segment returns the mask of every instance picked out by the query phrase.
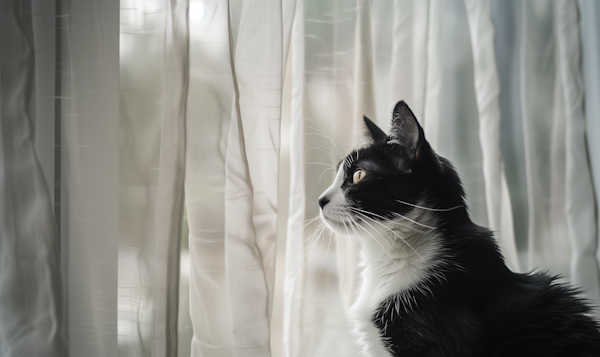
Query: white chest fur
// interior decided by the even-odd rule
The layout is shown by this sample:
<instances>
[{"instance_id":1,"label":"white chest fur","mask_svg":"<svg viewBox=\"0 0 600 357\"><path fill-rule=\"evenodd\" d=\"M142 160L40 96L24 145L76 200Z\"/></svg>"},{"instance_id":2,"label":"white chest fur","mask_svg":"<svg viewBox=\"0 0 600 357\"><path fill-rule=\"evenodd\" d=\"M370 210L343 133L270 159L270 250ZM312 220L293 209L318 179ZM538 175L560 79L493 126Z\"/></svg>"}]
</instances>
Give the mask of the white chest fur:
<instances>
[{"instance_id":1,"label":"white chest fur","mask_svg":"<svg viewBox=\"0 0 600 357\"><path fill-rule=\"evenodd\" d=\"M380 331L373 322L374 315L381 303L391 296L405 294L411 289L416 288L427 279L433 265L437 265L436 261L439 256L440 248L435 229L424 227L414 222L432 224L433 217L426 212L418 212L412 211L409 219L399 217L382 225L362 223L366 226L365 234L360 237L362 249L362 263L365 267L362 273L363 283L357 300L350 309L350 316L365 357L391 357L391 353L384 347Z\"/></svg>"},{"instance_id":2,"label":"white chest fur","mask_svg":"<svg viewBox=\"0 0 600 357\"><path fill-rule=\"evenodd\" d=\"M384 357L393 356L384 347L379 330L372 321L374 313L382 301L387 297L383 294L378 294L373 290L376 285L372 279L372 274L367 266L363 272L363 284L358 299L353 305L350 311L350 318L354 326L354 332L357 336L364 356L375 357Z\"/></svg>"}]
</instances>

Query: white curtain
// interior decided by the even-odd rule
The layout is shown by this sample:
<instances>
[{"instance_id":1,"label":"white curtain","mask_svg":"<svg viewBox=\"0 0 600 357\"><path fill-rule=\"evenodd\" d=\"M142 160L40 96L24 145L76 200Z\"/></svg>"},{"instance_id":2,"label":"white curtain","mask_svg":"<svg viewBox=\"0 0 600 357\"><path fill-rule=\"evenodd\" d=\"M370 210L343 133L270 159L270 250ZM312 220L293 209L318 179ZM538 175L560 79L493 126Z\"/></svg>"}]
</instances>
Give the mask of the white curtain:
<instances>
[{"instance_id":1,"label":"white curtain","mask_svg":"<svg viewBox=\"0 0 600 357\"><path fill-rule=\"evenodd\" d=\"M0 0L0 355L97 356L359 356L345 314L360 287L359 246L353 240L328 234L314 218L318 213L317 198L333 179L333 165L363 141L363 114L387 129L392 107L400 98L407 101L425 128L425 134L437 152L453 161L463 180L473 221L494 230L508 265L514 270L548 269L583 287L586 298L600 304L598 188L600 184L600 6L593 0L560 0L543 2L508 0L135 0Z\"/></svg>"},{"instance_id":2,"label":"white curtain","mask_svg":"<svg viewBox=\"0 0 600 357\"><path fill-rule=\"evenodd\" d=\"M2 173L1 244L2 281L0 291L7 296L0 301L0 356L129 356L172 355L177 351L179 248L183 202L184 144L184 119L187 84L187 2L145 1L47 0L33 1L7 0L0 3L2 48L0 63L2 67Z\"/></svg>"},{"instance_id":3,"label":"white curtain","mask_svg":"<svg viewBox=\"0 0 600 357\"><path fill-rule=\"evenodd\" d=\"M0 354L7 356L39 355L62 356L66 350L61 332L62 322L62 304L59 253L59 239L55 233L51 202L51 194L44 177L43 168L36 152L36 144L44 147L46 152L53 148L42 140L35 142L34 131L38 125L52 127L46 115L37 123L35 114L37 109L35 78L36 63L32 60L35 51L33 43L35 28L31 15L36 4L13 1L0 1L0 220Z\"/></svg>"},{"instance_id":4,"label":"white curtain","mask_svg":"<svg viewBox=\"0 0 600 357\"><path fill-rule=\"evenodd\" d=\"M291 24L285 13L291 9L280 1L190 1L189 62L189 88L187 106L187 128L185 196L189 229L189 245L191 261L190 284L190 315L194 330L191 346L191 356L266 356L270 354L270 337L269 330L273 301L275 276L278 169L281 94L285 45L284 24Z\"/></svg>"}]
</instances>

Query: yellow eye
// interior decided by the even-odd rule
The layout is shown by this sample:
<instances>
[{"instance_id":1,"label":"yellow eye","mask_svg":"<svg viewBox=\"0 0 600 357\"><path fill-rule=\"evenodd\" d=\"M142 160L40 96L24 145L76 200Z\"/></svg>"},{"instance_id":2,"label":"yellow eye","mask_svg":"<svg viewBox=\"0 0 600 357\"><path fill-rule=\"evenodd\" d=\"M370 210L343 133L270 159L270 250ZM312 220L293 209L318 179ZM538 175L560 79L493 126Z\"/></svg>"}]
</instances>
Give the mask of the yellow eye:
<instances>
[{"instance_id":1,"label":"yellow eye","mask_svg":"<svg viewBox=\"0 0 600 357\"><path fill-rule=\"evenodd\" d=\"M355 184L362 180L365 177L367 173L366 171L361 169L357 169L353 175L353 183Z\"/></svg>"}]
</instances>

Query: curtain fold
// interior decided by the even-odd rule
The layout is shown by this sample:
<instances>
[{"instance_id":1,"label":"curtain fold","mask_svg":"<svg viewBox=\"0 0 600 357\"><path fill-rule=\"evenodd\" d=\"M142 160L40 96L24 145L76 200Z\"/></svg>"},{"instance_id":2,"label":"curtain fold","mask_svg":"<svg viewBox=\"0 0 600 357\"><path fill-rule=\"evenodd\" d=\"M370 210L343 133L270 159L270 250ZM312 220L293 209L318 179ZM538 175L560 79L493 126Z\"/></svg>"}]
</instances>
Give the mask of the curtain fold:
<instances>
[{"instance_id":1,"label":"curtain fold","mask_svg":"<svg viewBox=\"0 0 600 357\"><path fill-rule=\"evenodd\" d=\"M564 161L564 112L561 92L560 77L556 75L557 71L553 6L551 2L545 3L521 2L521 19L522 25L521 48L521 96L529 209L528 256L526 270L546 266L554 266L557 272L566 273L569 269L570 248L563 209L565 204Z\"/></svg>"},{"instance_id":2,"label":"curtain fold","mask_svg":"<svg viewBox=\"0 0 600 357\"><path fill-rule=\"evenodd\" d=\"M381 73L376 80L386 85L377 91L378 113L378 126L389 128L389 116L398 97L409 103L417 118L424 118L424 99L428 64L427 47L420 44L427 43L428 39L430 22L428 20L429 2L425 1L416 2L408 0L406 1L395 1L391 10L388 2L378 1L374 2L376 16L374 29L379 46L376 57L377 63L376 70ZM385 17L390 17L388 26L380 23ZM381 38L385 38L386 42L382 43ZM389 72L384 70L389 67Z\"/></svg>"},{"instance_id":3,"label":"curtain fold","mask_svg":"<svg viewBox=\"0 0 600 357\"><path fill-rule=\"evenodd\" d=\"M126 356L162 355L177 356L180 248L183 196L185 133L185 116L187 91L188 46L187 1L143 1L129 0L122 3L120 32L119 153L119 265L119 353Z\"/></svg>"},{"instance_id":4,"label":"curtain fold","mask_svg":"<svg viewBox=\"0 0 600 357\"><path fill-rule=\"evenodd\" d=\"M31 1L2 0L0 6L0 264L0 354L7 356L42 355L51 356L66 356L67 352L62 333L62 304L59 245L53 218L50 192L34 147L36 122L35 71L35 58L33 15L34 6Z\"/></svg>"},{"instance_id":5,"label":"curtain fold","mask_svg":"<svg viewBox=\"0 0 600 357\"><path fill-rule=\"evenodd\" d=\"M523 125L521 116L520 65L521 17L521 1L509 0L494 0L492 4L492 17L494 28L494 38L496 62L500 87L499 100L501 115L499 130L500 138L500 146L513 214L513 227L515 239L515 244L519 257L519 263L522 270L527 266L526 256L528 237L528 210L525 157L524 151Z\"/></svg>"},{"instance_id":6,"label":"curtain fold","mask_svg":"<svg viewBox=\"0 0 600 357\"><path fill-rule=\"evenodd\" d=\"M475 85L475 90L479 114L480 126L479 133L483 156L483 171L485 183L489 228L496 232L498 242L508 267L515 271L520 271L514 239L512 212L499 144L500 135L499 130L500 118L499 95L500 89L494 52L493 29L491 18L491 0L475 1L465 0L466 8L469 22L474 61Z\"/></svg>"},{"instance_id":7,"label":"curtain fold","mask_svg":"<svg viewBox=\"0 0 600 357\"><path fill-rule=\"evenodd\" d=\"M597 64L600 63L600 4L594 1L586 0L578 1L579 11L582 59L582 70L585 94L584 103L584 109L586 125L586 144L588 151L595 195L596 207L596 222L600 221L600 211L597 204L600 200L600 141L593 139L600 134L600 123L597 119L600 115L600 101L593 99L600 97L600 69ZM600 250L596 249L596 260L600 259ZM597 242L600 242L600 230L597 230Z\"/></svg>"},{"instance_id":8,"label":"curtain fold","mask_svg":"<svg viewBox=\"0 0 600 357\"><path fill-rule=\"evenodd\" d=\"M5 66L22 60L17 73L23 83L34 83L38 98L25 85L10 98L8 106L36 103L26 113L39 132L34 139L42 170L32 157L19 159L28 178L20 184L38 183L27 190L36 200L19 199L32 213L19 216L34 220L36 252L41 252L49 246L43 262L39 256L29 265L45 273L27 280L46 291L30 290L29 295L47 304L43 313L32 310L23 316L36 317L36 325L21 324L21 336L30 338L25 355L95 356L132 355L174 355L177 344L177 286L179 267L179 235L182 205L184 112L187 33L186 24L186 2L167 1L124 4L123 13L118 1L58 1L33 3L33 10L26 1L16 7L6 1L15 11L5 11L2 25L20 21L26 34L32 21L35 38L26 40L39 50L41 60L35 67L35 84L33 80L33 55L26 61L14 51L0 54L0 63ZM23 145L34 138L24 119L16 128L22 132ZM4 348L19 351L18 339L0 345ZM16 28L1 33L15 39ZM3 187L2 192L11 194L20 190ZM14 156L7 163L17 158L12 151L1 150L3 154ZM54 315L53 325L47 327L46 318ZM35 337L51 328L51 336ZM125 16L120 28L120 16L128 11L131 16ZM7 113L6 118L17 119L16 113ZM126 36L133 34L136 41L132 44ZM55 232L51 213L58 223ZM0 323L4 329L8 320L2 319ZM10 291L2 284L1 291Z\"/></svg>"},{"instance_id":9,"label":"curtain fold","mask_svg":"<svg viewBox=\"0 0 600 357\"><path fill-rule=\"evenodd\" d=\"M426 18L421 21L426 21L427 26L426 31L426 41L417 45L424 49L413 48L415 54L425 50L425 58L421 60L425 62L425 69L424 74L425 86L422 96L423 109L421 117L417 117L421 122L426 138L433 148L438 148L441 146L443 129L441 125L443 121L443 97L445 93L445 89L444 85L447 79L444 72L444 60L442 55L444 48L444 42L448 41L443 32L446 28L446 17L443 12L449 7L456 7L454 3L449 2L445 3L441 1L429 0L428 2ZM419 95L418 88L413 88L415 98ZM392 98L392 102L397 100L397 98ZM401 80L401 78L397 78L394 80Z\"/></svg>"},{"instance_id":10,"label":"curtain fold","mask_svg":"<svg viewBox=\"0 0 600 357\"><path fill-rule=\"evenodd\" d=\"M55 95L60 97L60 115L56 118L60 123L60 176L55 185L60 185L60 211L61 257L65 313L65 325L63 329L71 355L105 356L118 354L118 334L116 329L118 318L118 305L119 185L119 43L118 28L108 24L119 22L118 1L105 1L86 0L61 2L62 29L59 34L62 46L57 48L60 76L60 87Z\"/></svg>"},{"instance_id":11,"label":"curtain fold","mask_svg":"<svg viewBox=\"0 0 600 357\"><path fill-rule=\"evenodd\" d=\"M598 263L595 257L597 246L597 236L596 205L586 144L584 109L583 105L584 95L584 87L581 72L581 54L577 2L560 0L554 3L555 8L559 71L562 83L564 87L563 92L565 106L566 128L565 134L566 166L565 212L568 232L572 250L570 270L572 281L584 289L586 297L595 302L600 302L600 296Z\"/></svg>"},{"instance_id":12,"label":"curtain fold","mask_svg":"<svg viewBox=\"0 0 600 357\"><path fill-rule=\"evenodd\" d=\"M296 149L289 151L290 170L289 193L289 206L287 224L285 261L285 277L283 281L283 345L282 352L284 356L292 357L303 356L307 354L304 342L304 313L302 297L306 286L306 272L303 268L306 263L308 245L305 239L305 234L311 227L305 230L306 210L306 187L304 163L305 159L304 149L305 135L304 127L305 69L305 58L304 14L305 0L297 0L296 3L290 42L291 74L292 81L290 113L289 146Z\"/></svg>"},{"instance_id":13,"label":"curtain fold","mask_svg":"<svg viewBox=\"0 0 600 357\"><path fill-rule=\"evenodd\" d=\"M270 356L269 330L275 276L277 189L280 115L284 37L281 1L219 1L191 2L200 9L202 14L190 21L190 79L187 110L187 132L185 197L190 231L191 275L190 285L191 315L194 332L192 343L192 356Z\"/></svg>"}]
</instances>

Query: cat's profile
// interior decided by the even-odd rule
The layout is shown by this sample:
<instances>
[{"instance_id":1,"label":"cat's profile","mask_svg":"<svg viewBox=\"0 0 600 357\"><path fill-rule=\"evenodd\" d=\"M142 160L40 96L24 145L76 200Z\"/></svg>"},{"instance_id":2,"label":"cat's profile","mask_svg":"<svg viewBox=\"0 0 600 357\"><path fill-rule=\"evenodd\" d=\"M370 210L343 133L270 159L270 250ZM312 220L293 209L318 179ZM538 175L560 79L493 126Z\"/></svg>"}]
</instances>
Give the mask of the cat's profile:
<instances>
[{"instance_id":1,"label":"cat's profile","mask_svg":"<svg viewBox=\"0 0 600 357\"><path fill-rule=\"evenodd\" d=\"M334 182L320 197L321 216L330 229L338 233L355 237L362 246L363 285L350 313L364 353L369 357L400 356L512 356L600 356L600 333L591 308L577 296L574 288L557 282L555 277L541 273L529 274L513 273L507 268L490 231L473 223L469 217L460 180L450 162L436 154L425 139L423 130L407 105L402 100L394 107L390 135L386 134L365 116L365 121L371 140L370 144L351 153L340 163Z\"/></svg>"}]
</instances>

